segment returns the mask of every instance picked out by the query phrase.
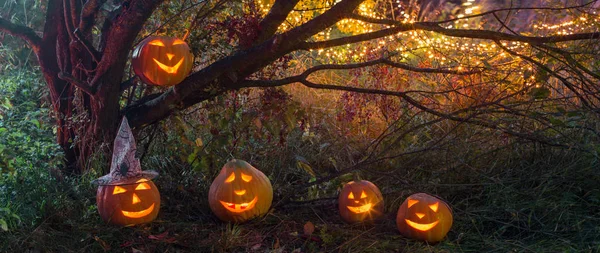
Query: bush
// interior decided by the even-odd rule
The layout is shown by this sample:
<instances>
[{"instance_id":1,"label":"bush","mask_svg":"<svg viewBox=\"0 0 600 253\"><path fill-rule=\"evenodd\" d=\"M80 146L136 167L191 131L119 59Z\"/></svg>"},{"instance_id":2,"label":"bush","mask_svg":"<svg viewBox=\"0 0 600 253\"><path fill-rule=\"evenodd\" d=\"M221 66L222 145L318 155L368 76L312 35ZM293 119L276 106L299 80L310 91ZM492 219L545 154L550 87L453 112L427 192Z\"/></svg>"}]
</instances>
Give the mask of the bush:
<instances>
[{"instance_id":1,"label":"bush","mask_svg":"<svg viewBox=\"0 0 600 253\"><path fill-rule=\"evenodd\" d=\"M59 191L55 178L51 176L50 171L61 166L62 158L60 149L55 140L48 105L43 102L46 95L44 91L43 83L37 71L19 70L11 73L6 73L0 77L0 218L0 228L5 231L21 225L30 226L34 225L41 217L47 201L57 200L49 196Z\"/></svg>"}]
</instances>

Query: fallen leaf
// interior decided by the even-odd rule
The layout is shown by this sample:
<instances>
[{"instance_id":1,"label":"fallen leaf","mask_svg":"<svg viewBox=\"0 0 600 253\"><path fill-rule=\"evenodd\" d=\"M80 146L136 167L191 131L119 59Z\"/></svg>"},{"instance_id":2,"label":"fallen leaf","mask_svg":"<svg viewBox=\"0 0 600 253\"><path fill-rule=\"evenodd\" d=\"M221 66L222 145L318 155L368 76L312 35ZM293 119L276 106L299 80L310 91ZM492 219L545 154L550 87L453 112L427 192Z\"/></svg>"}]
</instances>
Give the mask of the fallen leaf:
<instances>
[{"instance_id":1,"label":"fallen leaf","mask_svg":"<svg viewBox=\"0 0 600 253\"><path fill-rule=\"evenodd\" d=\"M162 240L168 235L168 231L166 231L162 233L157 235L149 235L148 237L149 239L158 240Z\"/></svg>"},{"instance_id":2,"label":"fallen leaf","mask_svg":"<svg viewBox=\"0 0 600 253\"><path fill-rule=\"evenodd\" d=\"M100 244L104 251L109 251L111 249L110 245L101 239L97 236L94 236L94 240L95 240Z\"/></svg>"},{"instance_id":3,"label":"fallen leaf","mask_svg":"<svg viewBox=\"0 0 600 253\"><path fill-rule=\"evenodd\" d=\"M251 247L251 250L257 250L261 248L259 247L263 246L259 243L254 245Z\"/></svg>"},{"instance_id":4,"label":"fallen leaf","mask_svg":"<svg viewBox=\"0 0 600 253\"><path fill-rule=\"evenodd\" d=\"M173 237L167 237L168 235L168 231L165 232L157 235L149 235L148 237L149 239L161 241L161 242L172 243L176 242L176 239Z\"/></svg>"},{"instance_id":5,"label":"fallen leaf","mask_svg":"<svg viewBox=\"0 0 600 253\"><path fill-rule=\"evenodd\" d=\"M304 226L304 234L307 235L312 235L313 231L314 233L315 228L314 224L312 222L308 221Z\"/></svg>"}]
</instances>

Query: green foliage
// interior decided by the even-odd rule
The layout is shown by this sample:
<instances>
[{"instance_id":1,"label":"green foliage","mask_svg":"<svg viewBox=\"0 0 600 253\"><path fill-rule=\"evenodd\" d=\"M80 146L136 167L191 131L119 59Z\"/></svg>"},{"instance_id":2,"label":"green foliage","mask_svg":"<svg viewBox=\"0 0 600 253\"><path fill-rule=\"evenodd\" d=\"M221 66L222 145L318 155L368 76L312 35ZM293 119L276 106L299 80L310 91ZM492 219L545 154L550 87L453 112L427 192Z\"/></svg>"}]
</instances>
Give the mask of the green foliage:
<instances>
[{"instance_id":1,"label":"green foliage","mask_svg":"<svg viewBox=\"0 0 600 253\"><path fill-rule=\"evenodd\" d=\"M3 101L0 105L0 224L3 230L13 229L19 225L32 226L43 216L47 202L57 201L51 196L60 190L50 172L57 169L62 165L60 148L56 145L51 122L49 109L43 103L45 94L39 76L29 71L20 70L12 73L7 73L0 77L0 97Z\"/></svg>"}]
</instances>

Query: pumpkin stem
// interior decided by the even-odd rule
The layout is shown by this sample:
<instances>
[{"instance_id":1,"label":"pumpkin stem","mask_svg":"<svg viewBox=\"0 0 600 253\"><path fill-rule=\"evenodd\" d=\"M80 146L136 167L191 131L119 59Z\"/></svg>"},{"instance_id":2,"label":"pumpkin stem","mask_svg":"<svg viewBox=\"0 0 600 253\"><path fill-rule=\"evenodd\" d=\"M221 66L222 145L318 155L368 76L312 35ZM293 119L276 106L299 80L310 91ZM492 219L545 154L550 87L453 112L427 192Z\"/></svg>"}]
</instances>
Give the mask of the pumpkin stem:
<instances>
[{"instance_id":1,"label":"pumpkin stem","mask_svg":"<svg viewBox=\"0 0 600 253\"><path fill-rule=\"evenodd\" d=\"M184 41L186 41L187 37L189 36L190 32L188 29L185 29L186 33L184 35L182 39Z\"/></svg>"},{"instance_id":2,"label":"pumpkin stem","mask_svg":"<svg viewBox=\"0 0 600 253\"><path fill-rule=\"evenodd\" d=\"M358 182L362 180L358 171L355 171L353 174L353 180L356 182Z\"/></svg>"}]
</instances>

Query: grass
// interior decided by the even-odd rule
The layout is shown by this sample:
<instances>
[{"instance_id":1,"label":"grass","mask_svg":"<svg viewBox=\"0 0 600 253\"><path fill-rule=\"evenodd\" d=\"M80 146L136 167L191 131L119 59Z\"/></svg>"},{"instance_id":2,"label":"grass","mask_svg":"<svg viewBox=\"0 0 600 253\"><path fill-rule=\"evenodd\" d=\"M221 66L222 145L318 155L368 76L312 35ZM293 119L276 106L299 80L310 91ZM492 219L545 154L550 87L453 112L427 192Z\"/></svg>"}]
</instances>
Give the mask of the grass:
<instances>
[{"instance_id":1,"label":"grass","mask_svg":"<svg viewBox=\"0 0 600 253\"><path fill-rule=\"evenodd\" d=\"M98 215L95 203L96 189L89 183L101 175L102 164L92 159L89 173L77 178L55 177L59 156L51 142L41 146L49 152L31 151L38 160L27 159L12 172L0 174L0 209L0 219L8 222L7 231L0 231L0 252L317 252L600 252L600 175L597 155L564 148L552 148L514 139L505 140L501 135L486 130L444 122L424 126L402 136L403 130L427 121L408 115L399 122L406 125L383 140L381 149L393 158L359 167L361 176L379 186L385 198L385 216L373 224L345 224L337 213L337 194L343 183L353 179L353 173L346 173L335 179L295 192L290 202L282 203L280 198L289 190L352 166L364 156L363 147L372 140L361 132L349 137L352 131L361 127L340 122L329 112L308 110L310 130L289 129L283 143L276 132L283 118L292 123L297 121L287 109L301 110L291 103L284 112L269 111L269 116L260 123L255 121L262 114L241 113L221 104L198 112L215 114L214 120L203 118L197 114L178 115L148 131L158 130L150 146L146 132L138 134L138 147L145 152L142 160L144 169L155 169L161 174L155 181L161 192L161 209L157 220L149 224L120 228L105 224ZM220 167L231 157L247 160L270 177L274 189L276 206L266 216L241 224L222 223L212 213L208 204L208 189ZM424 192L443 198L454 210L454 224L445 241L432 245L402 237L397 230L395 217L398 207L410 194ZM597 147L593 138L580 136L570 140L589 147ZM315 231L309 235L303 231L308 221L315 225ZM51 129L34 128L52 141ZM18 125L6 131L13 132L24 127ZM401 153L423 148L425 152ZM101 153L94 159L103 160ZM23 141L13 141L16 147Z\"/></svg>"},{"instance_id":2,"label":"grass","mask_svg":"<svg viewBox=\"0 0 600 253\"><path fill-rule=\"evenodd\" d=\"M407 183L394 182L392 177L370 178L382 188L386 202L386 216L374 224L345 224L338 215L334 191L317 199L294 201L271 211L267 216L242 224L229 224L221 222L211 213L207 203L207 190L210 184L210 177L186 168L187 165L151 157L146 165L166 166L158 169L165 175L157 179L163 202L158 219L153 223L134 227L118 228L103 224L96 212L94 204L95 189L88 185L94 174L66 184L79 186L62 209L48 209L45 216L35 227L17 229L2 233L1 251L20 251L24 249L48 252L100 252L105 251L152 252L181 251L206 252L471 252L600 252L600 190L597 184L600 180L597 161L572 151L548 149L542 152L526 154L506 151L490 155L485 159L444 170L400 174ZM416 192L428 192L439 196L448 201L453 209L455 222L446 239L440 243L431 245L402 237L396 229L395 214L400 203L409 195ZM310 220L316 228L312 235L305 235L302 228ZM494 156L503 158L488 159Z\"/></svg>"}]
</instances>

